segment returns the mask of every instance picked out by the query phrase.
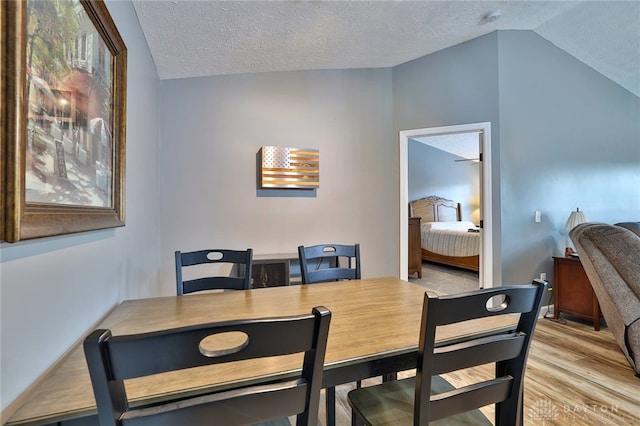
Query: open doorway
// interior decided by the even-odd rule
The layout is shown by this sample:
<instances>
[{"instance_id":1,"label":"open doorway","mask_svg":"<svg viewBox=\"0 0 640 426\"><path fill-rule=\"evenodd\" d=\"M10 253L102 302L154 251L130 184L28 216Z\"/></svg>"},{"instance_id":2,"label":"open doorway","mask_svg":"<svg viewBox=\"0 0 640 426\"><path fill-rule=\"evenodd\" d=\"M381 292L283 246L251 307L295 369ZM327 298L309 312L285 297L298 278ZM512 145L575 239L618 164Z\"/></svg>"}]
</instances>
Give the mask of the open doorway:
<instances>
[{"instance_id":1,"label":"open doorway","mask_svg":"<svg viewBox=\"0 0 640 426\"><path fill-rule=\"evenodd\" d=\"M408 276L407 266L408 262L408 237L409 169L409 141L417 141L423 143L431 142L435 145L439 144L454 143L456 138L442 136L468 133L474 135L479 144L477 152L479 157L471 157L471 154L458 152L457 156L462 160L467 161L481 160L478 167L479 171L479 214L473 219L482 225L480 232L481 236L479 266L479 283L481 287L492 287L493 275L491 249L492 244L491 191L491 157L482 153L490 153L491 136L490 131L490 123L475 123L471 124L442 127L418 129L401 131L399 135L400 165L400 278L406 280ZM467 217L471 217L472 213L468 213ZM474 206L466 206L470 209Z\"/></svg>"}]
</instances>

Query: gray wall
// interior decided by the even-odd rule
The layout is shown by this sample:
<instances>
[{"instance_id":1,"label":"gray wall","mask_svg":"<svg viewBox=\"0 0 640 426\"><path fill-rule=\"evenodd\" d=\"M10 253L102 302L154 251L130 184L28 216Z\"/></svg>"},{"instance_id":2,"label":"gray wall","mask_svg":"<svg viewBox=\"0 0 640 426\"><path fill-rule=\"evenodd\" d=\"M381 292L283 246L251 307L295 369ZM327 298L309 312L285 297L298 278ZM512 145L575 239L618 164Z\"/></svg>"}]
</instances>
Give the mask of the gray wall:
<instances>
[{"instance_id":1,"label":"gray wall","mask_svg":"<svg viewBox=\"0 0 640 426\"><path fill-rule=\"evenodd\" d=\"M1 251L0 274L1 348L0 393L3 415L12 411L6 407L89 330L106 312L123 299L154 296L158 294L159 234L159 193L158 178L159 146L159 124L157 106L160 102L158 77L131 2L106 2L128 50L128 81L126 183L126 227L116 229L0 245Z\"/></svg>"},{"instance_id":2,"label":"gray wall","mask_svg":"<svg viewBox=\"0 0 640 426\"><path fill-rule=\"evenodd\" d=\"M500 167L501 173L503 278L505 282L524 282L544 271L553 273L551 255L563 255L567 241L564 226L570 212L578 207L585 212L589 220L611 223L640 219L640 99L532 32L526 31L502 31L498 36L500 86L499 90L501 158ZM534 223L534 210L542 210L542 223Z\"/></svg>"},{"instance_id":3,"label":"gray wall","mask_svg":"<svg viewBox=\"0 0 640 426\"><path fill-rule=\"evenodd\" d=\"M492 122L492 131L491 151L494 167L492 171L493 217L496 223L500 223L500 147L498 91L498 68L497 33L490 34L398 66L393 69L394 127L394 135L397 139L398 132L404 130L485 122ZM497 283L501 283L501 247L500 243L501 227L493 228L493 248L494 278Z\"/></svg>"},{"instance_id":4,"label":"gray wall","mask_svg":"<svg viewBox=\"0 0 640 426\"><path fill-rule=\"evenodd\" d=\"M477 223L473 216L474 210L479 209L479 190L480 164L468 161L457 162L461 157L411 139L408 143L408 189L409 201L433 195L439 196L460 202L462 220Z\"/></svg>"},{"instance_id":5,"label":"gray wall","mask_svg":"<svg viewBox=\"0 0 640 426\"><path fill-rule=\"evenodd\" d=\"M492 139L494 215L500 225L494 232L494 260L498 269L494 275L497 283L525 283L545 271L552 280L552 255L563 255L567 239L564 225L571 211L578 207L585 211L589 220L613 223L625 220L637 220L640 216L640 99L530 31L500 31L447 49L394 68L394 131L487 121L492 122ZM534 223L534 210L542 210L542 223Z\"/></svg>"},{"instance_id":6,"label":"gray wall","mask_svg":"<svg viewBox=\"0 0 640 426\"><path fill-rule=\"evenodd\" d=\"M398 222L393 219L397 209L395 176L397 172L393 159L398 143L391 139L391 69L285 72L172 80L162 82L162 123L161 184L162 188L161 281L164 294L175 294L173 254L176 249L185 251L204 248L253 248L255 254L276 253L297 253L297 246L329 242L349 244L360 242L363 261L363 276L395 275L397 271L398 244L397 239ZM295 196L257 197L256 180L256 154L262 145L320 149L320 185L314 197Z\"/></svg>"}]
</instances>

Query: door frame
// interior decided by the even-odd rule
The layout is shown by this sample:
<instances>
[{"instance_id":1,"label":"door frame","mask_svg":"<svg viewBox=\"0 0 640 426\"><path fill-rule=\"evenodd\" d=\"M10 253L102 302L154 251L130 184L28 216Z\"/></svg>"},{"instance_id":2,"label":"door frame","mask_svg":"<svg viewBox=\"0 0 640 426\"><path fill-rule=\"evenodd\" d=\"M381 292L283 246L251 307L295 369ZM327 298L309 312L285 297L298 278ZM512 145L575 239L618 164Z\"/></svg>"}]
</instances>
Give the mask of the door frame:
<instances>
[{"instance_id":1,"label":"door frame","mask_svg":"<svg viewBox=\"0 0 640 426\"><path fill-rule=\"evenodd\" d=\"M479 133L480 143L480 154L482 158L480 170L481 191L480 202L480 218L482 222L481 236L479 282L481 288L488 288L493 286L494 277L492 249L493 245L493 232L494 226L492 212L491 139L491 122L486 122L407 130L399 131L399 156L400 228L400 266L399 277L404 280L408 280L408 202L408 143L410 138L457 133L475 132Z\"/></svg>"}]
</instances>

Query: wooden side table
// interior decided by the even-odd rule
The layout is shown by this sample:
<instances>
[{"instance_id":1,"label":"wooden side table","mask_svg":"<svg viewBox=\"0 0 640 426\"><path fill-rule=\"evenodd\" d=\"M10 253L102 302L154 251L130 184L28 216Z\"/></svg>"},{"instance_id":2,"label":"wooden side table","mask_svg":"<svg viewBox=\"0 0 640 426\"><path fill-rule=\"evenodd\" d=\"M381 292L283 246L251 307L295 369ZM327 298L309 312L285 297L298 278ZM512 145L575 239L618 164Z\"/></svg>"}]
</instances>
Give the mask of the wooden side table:
<instances>
[{"instance_id":1,"label":"wooden side table","mask_svg":"<svg viewBox=\"0 0 640 426\"><path fill-rule=\"evenodd\" d=\"M252 283L252 288L258 288L278 286L287 286L293 284L301 284L298 262L298 253L282 253L280 254L254 254L253 258Z\"/></svg>"},{"instance_id":2,"label":"wooden side table","mask_svg":"<svg viewBox=\"0 0 640 426\"><path fill-rule=\"evenodd\" d=\"M408 252L408 275L411 276L417 272L419 278L422 278L422 268L421 245L421 234L420 230L421 224L421 217L409 217L408 238L408 245L409 243Z\"/></svg>"},{"instance_id":3,"label":"wooden side table","mask_svg":"<svg viewBox=\"0 0 640 426\"><path fill-rule=\"evenodd\" d=\"M600 331L601 310L596 296L579 259L575 257L553 257L554 261L554 318L558 319L561 312L582 319L591 320L596 331Z\"/></svg>"}]
</instances>

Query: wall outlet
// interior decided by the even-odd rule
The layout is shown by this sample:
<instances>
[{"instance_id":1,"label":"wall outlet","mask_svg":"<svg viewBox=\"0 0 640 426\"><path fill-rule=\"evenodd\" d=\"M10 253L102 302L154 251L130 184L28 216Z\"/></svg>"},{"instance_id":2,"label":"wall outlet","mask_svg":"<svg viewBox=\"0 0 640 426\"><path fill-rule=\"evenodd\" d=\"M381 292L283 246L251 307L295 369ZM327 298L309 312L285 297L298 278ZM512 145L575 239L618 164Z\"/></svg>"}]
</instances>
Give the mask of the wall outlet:
<instances>
[{"instance_id":1,"label":"wall outlet","mask_svg":"<svg viewBox=\"0 0 640 426\"><path fill-rule=\"evenodd\" d=\"M546 281L547 279L547 274L546 272L542 272L541 274L540 272L540 279Z\"/></svg>"}]
</instances>

